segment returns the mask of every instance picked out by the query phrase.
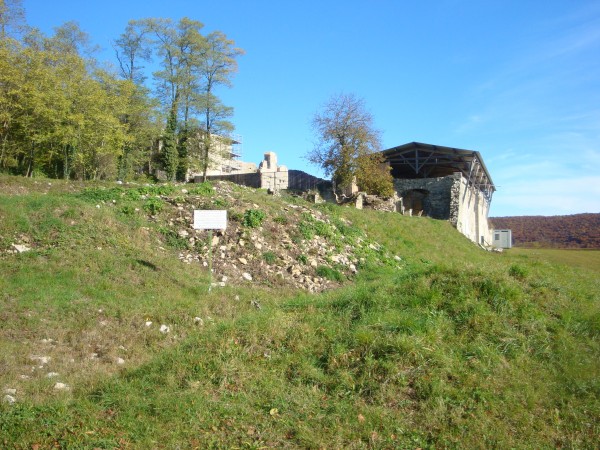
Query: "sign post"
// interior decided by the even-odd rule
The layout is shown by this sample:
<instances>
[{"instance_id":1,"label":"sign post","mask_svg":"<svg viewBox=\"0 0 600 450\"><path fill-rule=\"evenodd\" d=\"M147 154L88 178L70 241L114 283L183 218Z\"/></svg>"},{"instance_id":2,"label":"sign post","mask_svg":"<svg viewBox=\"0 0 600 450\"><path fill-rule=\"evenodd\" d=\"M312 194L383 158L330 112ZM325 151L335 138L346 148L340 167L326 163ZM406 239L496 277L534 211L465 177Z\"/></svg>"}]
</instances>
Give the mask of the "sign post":
<instances>
[{"instance_id":1,"label":"sign post","mask_svg":"<svg viewBox=\"0 0 600 450\"><path fill-rule=\"evenodd\" d=\"M208 230L208 237L209 251L208 256L209 278L209 287L208 291L211 292L212 286L212 276L213 230L225 230L227 226L227 210L194 210L194 216L193 229Z\"/></svg>"}]
</instances>

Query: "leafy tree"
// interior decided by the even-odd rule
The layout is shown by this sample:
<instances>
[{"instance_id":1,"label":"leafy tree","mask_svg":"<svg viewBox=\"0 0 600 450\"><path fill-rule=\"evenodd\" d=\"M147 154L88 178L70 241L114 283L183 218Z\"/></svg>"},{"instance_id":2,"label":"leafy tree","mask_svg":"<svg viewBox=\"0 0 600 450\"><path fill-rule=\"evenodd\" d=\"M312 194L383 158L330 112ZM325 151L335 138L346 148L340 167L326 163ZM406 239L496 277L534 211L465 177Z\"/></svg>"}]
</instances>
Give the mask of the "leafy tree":
<instances>
[{"instance_id":1,"label":"leafy tree","mask_svg":"<svg viewBox=\"0 0 600 450\"><path fill-rule=\"evenodd\" d=\"M152 52L151 47L151 41L149 36L150 30L145 21L130 20L125 30L113 44L120 71L120 75L125 79L140 85L145 81L146 77L143 71L144 67L140 65L141 61L150 61Z\"/></svg>"},{"instance_id":2,"label":"leafy tree","mask_svg":"<svg viewBox=\"0 0 600 450\"><path fill-rule=\"evenodd\" d=\"M391 174L391 167L386 163L385 158L382 153L372 153L358 157L357 162L357 167L355 175L357 185L361 191L371 194L377 195L381 197L388 198L393 196L395 191L393 181Z\"/></svg>"},{"instance_id":3,"label":"leafy tree","mask_svg":"<svg viewBox=\"0 0 600 450\"><path fill-rule=\"evenodd\" d=\"M356 179L359 188L370 193L384 194L393 188L391 174L380 168L381 159L374 154L381 149L379 133L374 127L372 115L367 111L363 100L351 94L342 94L332 96L326 103L321 110L315 114L312 121L312 126L317 138L314 148L308 154L309 161L320 166L324 170L326 175L331 176L336 184L343 187L348 186ZM377 177L381 177L381 186L377 186L371 179Z\"/></svg>"},{"instance_id":4,"label":"leafy tree","mask_svg":"<svg viewBox=\"0 0 600 450\"><path fill-rule=\"evenodd\" d=\"M175 178L177 173L179 160L176 138L176 127L177 125L176 110L174 106L171 110L168 118L163 140L162 158L164 167L167 174L167 178L172 182Z\"/></svg>"},{"instance_id":5,"label":"leafy tree","mask_svg":"<svg viewBox=\"0 0 600 450\"><path fill-rule=\"evenodd\" d=\"M113 44L119 67L120 75L126 82L119 86L119 95L126 100L126 106L120 118L126 129L127 138L124 143L123 150L118 162L118 178L122 180L127 179L144 170L151 172L156 139L160 133L157 114L158 103L150 97L149 90L143 85L147 78L142 63L152 60L152 51L151 28L148 20L130 20L125 30Z\"/></svg>"},{"instance_id":6,"label":"leafy tree","mask_svg":"<svg viewBox=\"0 0 600 450\"><path fill-rule=\"evenodd\" d=\"M238 67L236 58L244 54L243 50L235 47L234 41L230 40L221 32L213 32L207 36L207 53L201 60L197 70L202 82L195 98L194 104L200 116L202 135L202 143L200 155L200 163L204 181L206 181L206 174L211 162L211 155L218 153L223 143L223 138L227 138L233 130L233 124L228 120L233 114L233 108L223 105L215 93L216 88L220 86L229 87L233 84L231 80Z\"/></svg>"},{"instance_id":7,"label":"leafy tree","mask_svg":"<svg viewBox=\"0 0 600 450\"><path fill-rule=\"evenodd\" d=\"M192 157L204 161L226 142L233 125L227 120L232 114L232 108L222 105L215 93L215 86L231 84L231 76L237 67L235 59L241 52L221 33L201 34L202 23L186 18L174 23L168 19L148 19L130 21L125 31L114 43L119 73L115 74L102 70L93 55L95 49L90 43L88 35L73 21L56 28L51 37L25 25L21 0L0 0L0 170L31 176L40 173L48 176L80 179L113 178L126 179L144 170L151 172L154 162L159 161L171 179L185 179ZM152 75L157 86L156 98L144 84L148 77L142 64L154 56L160 69Z\"/></svg>"},{"instance_id":8,"label":"leafy tree","mask_svg":"<svg viewBox=\"0 0 600 450\"><path fill-rule=\"evenodd\" d=\"M25 13L22 4L22 0L0 0L0 40L3 40L9 37L15 38L26 29L25 18Z\"/></svg>"}]
</instances>

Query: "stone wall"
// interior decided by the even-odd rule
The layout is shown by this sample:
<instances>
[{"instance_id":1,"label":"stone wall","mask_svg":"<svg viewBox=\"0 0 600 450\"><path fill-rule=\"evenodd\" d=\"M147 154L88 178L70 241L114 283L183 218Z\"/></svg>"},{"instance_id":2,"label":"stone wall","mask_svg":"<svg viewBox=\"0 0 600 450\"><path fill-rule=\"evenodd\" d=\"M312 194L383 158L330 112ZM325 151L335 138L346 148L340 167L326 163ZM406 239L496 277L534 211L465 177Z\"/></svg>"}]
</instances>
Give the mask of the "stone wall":
<instances>
[{"instance_id":1,"label":"stone wall","mask_svg":"<svg viewBox=\"0 0 600 450\"><path fill-rule=\"evenodd\" d=\"M288 189L289 178L288 174L288 170L286 166L279 166L277 163L277 156L275 152L265 152L263 161L260 164L258 170L260 174L260 188L276 191Z\"/></svg>"},{"instance_id":2,"label":"stone wall","mask_svg":"<svg viewBox=\"0 0 600 450\"><path fill-rule=\"evenodd\" d=\"M451 198L452 188L455 182L455 175L447 176L448 177L412 179L395 179L394 184L397 195L401 198L400 203L400 211L406 214L419 215L419 214L441 220L449 220L451 213Z\"/></svg>"},{"instance_id":3,"label":"stone wall","mask_svg":"<svg viewBox=\"0 0 600 450\"><path fill-rule=\"evenodd\" d=\"M253 173L233 174L228 174L207 176L207 179L211 181L228 181L236 184L250 187L255 188L260 188L261 183L260 176L258 172ZM202 183L202 176L196 176L193 181L196 183Z\"/></svg>"},{"instance_id":4,"label":"stone wall","mask_svg":"<svg viewBox=\"0 0 600 450\"><path fill-rule=\"evenodd\" d=\"M452 175L436 178L406 179L395 179L394 183L397 194L400 198L400 212L407 215L421 215L443 220L448 220L460 232L474 242L480 244L491 245L491 233L488 221L489 203L478 189L468 186L467 180L458 172Z\"/></svg>"}]
</instances>

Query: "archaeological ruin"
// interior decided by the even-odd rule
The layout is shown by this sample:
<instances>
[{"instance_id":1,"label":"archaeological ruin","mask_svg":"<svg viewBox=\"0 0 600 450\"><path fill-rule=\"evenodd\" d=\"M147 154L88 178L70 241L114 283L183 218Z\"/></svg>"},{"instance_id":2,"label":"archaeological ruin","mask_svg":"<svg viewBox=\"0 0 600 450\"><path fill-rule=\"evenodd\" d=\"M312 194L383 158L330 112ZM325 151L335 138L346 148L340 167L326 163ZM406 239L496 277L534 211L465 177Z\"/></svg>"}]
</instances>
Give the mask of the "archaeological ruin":
<instances>
[{"instance_id":1,"label":"archaeological ruin","mask_svg":"<svg viewBox=\"0 0 600 450\"><path fill-rule=\"evenodd\" d=\"M437 219L448 220L464 235L474 242L487 246L492 245L491 232L488 221L488 214L493 193L496 189L479 152L415 142L405 144L382 151L394 179L395 189L399 199L398 210L404 214L415 215L423 215Z\"/></svg>"}]
</instances>

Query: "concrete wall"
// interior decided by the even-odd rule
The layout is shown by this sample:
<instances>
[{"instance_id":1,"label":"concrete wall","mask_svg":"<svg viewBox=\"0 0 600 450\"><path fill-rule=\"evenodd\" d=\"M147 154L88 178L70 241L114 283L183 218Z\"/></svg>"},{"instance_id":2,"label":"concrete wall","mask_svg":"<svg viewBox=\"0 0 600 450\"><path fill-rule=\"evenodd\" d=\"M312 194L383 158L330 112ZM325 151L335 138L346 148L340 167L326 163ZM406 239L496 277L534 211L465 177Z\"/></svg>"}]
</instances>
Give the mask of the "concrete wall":
<instances>
[{"instance_id":1,"label":"concrete wall","mask_svg":"<svg viewBox=\"0 0 600 450\"><path fill-rule=\"evenodd\" d=\"M491 245L492 243L490 226L488 220L489 204L482 193L477 189L467 185L467 180L461 176L459 180L459 195L458 199L459 205L458 214L455 225L458 230L474 242L484 245Z\"/></svg>"},{"instance_id":2,"label":"concrete wall","mask_svg":"<svg viewBox=\"0 0 600 450\"><path fill-rule=\"evenodd\" d=\"M400 198L400 210L403 214L422 215L442 220L449 220L457 230L474 242L480 244L491 245L491 231L488 221L489 203L478 189L468 186L467 180L459 172L445 177L413 179L395 179L394 183L397 194Z\"/></svg>"}]
</instances>

